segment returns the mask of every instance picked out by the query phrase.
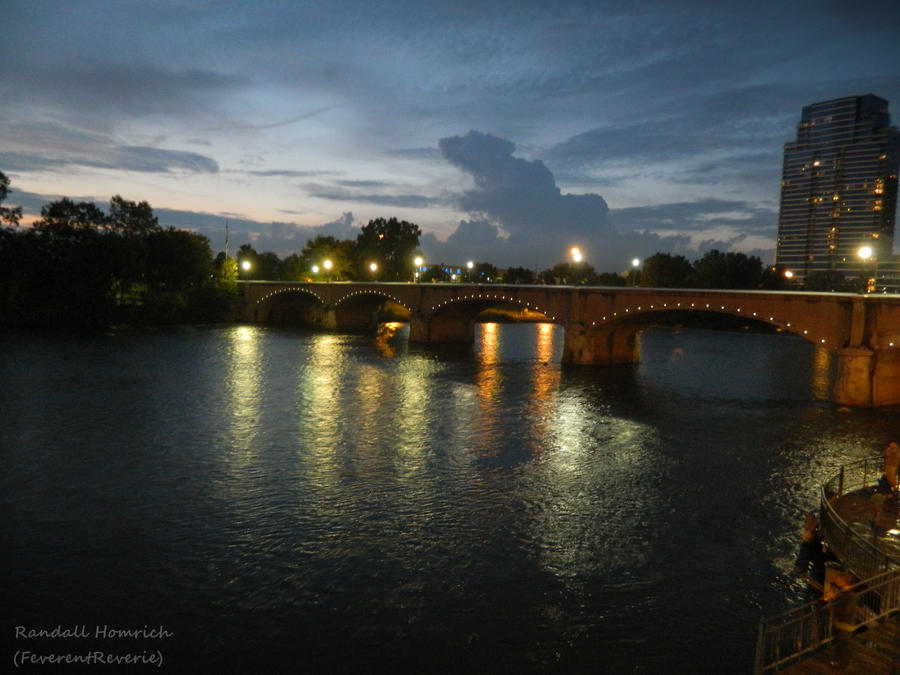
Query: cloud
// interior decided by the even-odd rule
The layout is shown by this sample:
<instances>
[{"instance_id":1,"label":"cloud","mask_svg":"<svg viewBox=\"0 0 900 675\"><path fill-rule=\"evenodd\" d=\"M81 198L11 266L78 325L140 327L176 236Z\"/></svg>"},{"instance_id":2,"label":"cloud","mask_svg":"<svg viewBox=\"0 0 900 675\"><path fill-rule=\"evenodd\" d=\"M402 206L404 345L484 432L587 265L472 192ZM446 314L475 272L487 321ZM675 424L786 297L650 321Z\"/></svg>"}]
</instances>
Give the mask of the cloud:
<instances>
[{"instance_id":1,"label":"cloud","mask_svg":"<svg viewBox=\"0 0 900 675\"><path fill-rule=\"evenodd\" d=\"M198 173L218 173L219 167L215 160L199 153L140 145L126 145L117 143L110 137L104 134L70 128L61 124L50 122L35 122L31 123L0 123L0 134L9 138L6 152L0 152L0 163L10 170L59 170L75 166L142 172L171 173L175 172Z\"/></svg>"},{"instance_id":2,"label":"cloud","mask_svg":"<svg viewBox=\"0 0 900 675\"><path fill-rule=\"evenodd\" d=\"M447 204L447 197L410 193L387 193L393 190L403 189L400 185L386 181L354 180L343 180L331 185L309 183L303 186L309 196L324 200L370 204L400 208L420 209ZM382 188L386 193L377 192Z\"/></svg>"},{"instance_id":3,"label":"cloud","mask_svg":"<svg viewBox=\"0 0 900 675\"><path fill-rule=\"evenodd\" d=\"M473 177L476 188L457 196L457 205L461 210L474 214L479 214L498 225L514 241L520 238L532 238L534 234L562 228L566 231L584 236L597 236L609 232L607 220L608 207L604 199L597 194L575 195L561 193L550 170L540 160L530 161L512 156L516 146L511 141L471 130L466 136L439 139L439 147L445 159Z\"/></svg>"},{"instance_id":4,"label":"cloud","mask_svg":"<svg viewBox=\"0 0 900 675\"><path fill-rule=\"evenodd\" d=\"M589 262L600 271L620 271L634 257L646 257L658 252L676 252L694 259L713 246L728 251L774 243L776 211L741 200L708 199L610 211L604 198L597 194L562 194L552 173L543 162L514 157L515 145L509 140L471 130L466 136L440 139L439 147L446 160L472 176L474 188L452 196L457 206L474 217L461 222L445 242L433 236L423 238L423 246L430 258L454 265L475 258L503 266L520 266L543 269L566 259L568 248L577 244L585 253Z\"/></svg>"}]
</instances>

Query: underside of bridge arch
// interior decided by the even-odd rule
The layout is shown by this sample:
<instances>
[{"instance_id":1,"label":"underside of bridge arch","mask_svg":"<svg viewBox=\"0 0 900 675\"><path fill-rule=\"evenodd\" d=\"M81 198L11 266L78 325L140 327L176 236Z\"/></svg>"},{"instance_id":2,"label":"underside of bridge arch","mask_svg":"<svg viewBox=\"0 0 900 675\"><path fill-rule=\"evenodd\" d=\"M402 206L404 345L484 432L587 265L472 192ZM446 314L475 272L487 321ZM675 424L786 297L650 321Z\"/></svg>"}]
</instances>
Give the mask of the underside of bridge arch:
<instances>
[{"instance_id":1,"label":"underside of bridge arch","mask_svg":"<svg viewBox=\"0 0 900 675\"><path fill-rule=\"evenodd\" d=\"M513 322L528 322L547 318L546 316L519 304L493 299L480 298L467 301L455 302L442 307L429 317L413 317L411 328L410 340L435 343L473 342L475 334L474 325L480 321L495 320Z\"/></svg>"},{"instance_id":2,"label":"underside of bridge arch","mask_svg":"<svg viewBox=\"0 0 900 675\"><path fill-rule=\"evenodd\" d=\"M379 323L390 321L410 321L410 311L391 299L377 294L358 294L344 300L334 307L330 319L334 321L330 327L343 332L354 332L373 333L377 331Z\"/></svg>"},{"instance_id":3,"label":"underside of bridge arch","mask_svg":"<svg viewBox=\"0 0 900 675\"><path fill-rule=\"evenodd\" d=\"M257 303L252 310L252 320L259 323L266 323L279 325L319 327L323 322L324 306L319 299L309 293L288 291L273 294Z\"/></svg>"},{"instance_id":4,"label":"underside of bridge arch","mask_svg":"<svg viewBox=\"0 0 900 675\"><path fill-rule=\"evenodd\" d=\"M650 326L689 327L718 330L745 331L771 334L781 332L781 328L754 318L710 311L692 310L664 310L638 313L596 326L586 326L579 324L566 326L565 342L563 356L563 363L608 365L634 363L640 361L639 332Z\"/></svg>"}]
</instances>

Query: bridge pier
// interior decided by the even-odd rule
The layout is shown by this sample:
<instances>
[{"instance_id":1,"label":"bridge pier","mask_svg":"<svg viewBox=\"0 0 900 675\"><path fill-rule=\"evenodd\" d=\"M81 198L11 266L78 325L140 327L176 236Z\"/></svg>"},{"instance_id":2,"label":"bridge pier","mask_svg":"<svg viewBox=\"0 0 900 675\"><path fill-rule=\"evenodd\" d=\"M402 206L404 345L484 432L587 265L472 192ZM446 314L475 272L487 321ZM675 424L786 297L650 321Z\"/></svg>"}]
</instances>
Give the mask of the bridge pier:
<instances>
[{"instance_id":1,"label":"bridge pier","mask_svg":"<svg viewBox=\"0 0 900 675\"><path fill-rule=\"evenodd\" d=\"M564 349L562 359L562 363L607 365L637 363L639 359L639 343L637 337L637 330L633 327L623 326L587 329L582 323L568 324L565 329Z\"/></svg>"},{"instance_id":2,"label":"bridge pier","mask_svg":"<svg viewBox=\"0 0 900 675\"><path fill-rule=\"evenodd\" d=\"M410 320L410 334L409 338L411 342L438 343L474 343L474 321L470 319L460 320L454 317L436 316L427 317L413 316Z\"/></svg>"},{"instance_id":3,"label":"bridge pier","mask_svg":"<svg viewBox=\"0 0 900 675\"><path fill-rule=\"evenodd\" d=\"M843 348L837 352L837 370L831 400L837 404L858 407L870 407L900 404L900 351L893 348L872 349L863 346Z\"/></svg>"}]
</instances>

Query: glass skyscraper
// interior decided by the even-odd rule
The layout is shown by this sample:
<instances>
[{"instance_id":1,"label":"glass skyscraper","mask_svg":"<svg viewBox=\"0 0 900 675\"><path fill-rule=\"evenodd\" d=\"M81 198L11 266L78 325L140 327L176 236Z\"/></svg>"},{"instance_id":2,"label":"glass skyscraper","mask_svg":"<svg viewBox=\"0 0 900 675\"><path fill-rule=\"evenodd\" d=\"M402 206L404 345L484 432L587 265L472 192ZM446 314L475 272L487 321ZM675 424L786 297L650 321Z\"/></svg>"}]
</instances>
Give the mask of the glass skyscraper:
<instances>
[{"instance_id":1,"label":"glass skyscraper","mask_svg":"<svg viewBox=\"0 0 900 675\"><path fill-rule=\"evenodd\" d=\"M816 278L858 279L872 277L879 262L889 263L893 245L900 155L900 137L896 128L891 126L887 100L869 94L816 103L803 108L796 141L785 144L784 151L776 263L782 270L791 273L793 282L814 284ZM860 249L871 247L871 257L860 256Z\"/></svg>"}]
</instances>

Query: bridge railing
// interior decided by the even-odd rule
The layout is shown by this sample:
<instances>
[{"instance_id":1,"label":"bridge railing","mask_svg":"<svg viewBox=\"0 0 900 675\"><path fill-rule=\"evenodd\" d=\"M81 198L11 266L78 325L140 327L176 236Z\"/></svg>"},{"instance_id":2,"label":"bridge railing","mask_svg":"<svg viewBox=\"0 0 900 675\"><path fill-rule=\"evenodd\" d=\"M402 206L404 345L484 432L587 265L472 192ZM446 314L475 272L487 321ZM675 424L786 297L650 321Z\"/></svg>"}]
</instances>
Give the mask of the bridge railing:
<instances>
[{"instance_id":1,"label":"bridge railing","mask_svg":"<svg viewBox=\"0 0 900 675\"><path fill-rule=\"evenodd\" d=\"M820 525L822 538L841 561L842 565L862 580L852 588L859 594L859 610L855 626L872 625L900 610L900 560L882 551L843 519L836 508L838 499L855 492L862 492L861 496L869 495L882 471L883 463L880 458L864 460L846 465L822 487ZM823 647L833 639L831 605L819 599L762 621L759 628L754 672L758 675L775 671Z\"/></svg>"}]
</instances>

